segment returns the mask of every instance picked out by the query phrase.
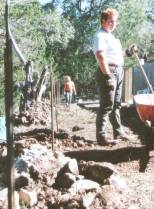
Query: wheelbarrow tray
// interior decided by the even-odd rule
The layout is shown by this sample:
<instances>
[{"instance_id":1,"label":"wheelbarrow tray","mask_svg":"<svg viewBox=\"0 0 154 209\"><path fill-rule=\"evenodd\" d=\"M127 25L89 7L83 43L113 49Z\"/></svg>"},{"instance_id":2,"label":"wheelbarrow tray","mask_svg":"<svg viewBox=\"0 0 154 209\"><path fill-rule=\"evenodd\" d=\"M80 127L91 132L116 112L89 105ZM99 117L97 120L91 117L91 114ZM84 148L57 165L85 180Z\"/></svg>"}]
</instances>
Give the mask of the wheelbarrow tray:
<instances>
[{"instance_id":1,"label":"wheelbarrow tray","mask_svg":"<svg viewBox=\"0 0 154 209\"><path fill-rule=\"evenodd\" d=\"M151 124L154 124L154 94L139 94L134 96L134 100L138 114L140 118L143 122L149 121L153 123Z\"/></svg>"}]
</instances>

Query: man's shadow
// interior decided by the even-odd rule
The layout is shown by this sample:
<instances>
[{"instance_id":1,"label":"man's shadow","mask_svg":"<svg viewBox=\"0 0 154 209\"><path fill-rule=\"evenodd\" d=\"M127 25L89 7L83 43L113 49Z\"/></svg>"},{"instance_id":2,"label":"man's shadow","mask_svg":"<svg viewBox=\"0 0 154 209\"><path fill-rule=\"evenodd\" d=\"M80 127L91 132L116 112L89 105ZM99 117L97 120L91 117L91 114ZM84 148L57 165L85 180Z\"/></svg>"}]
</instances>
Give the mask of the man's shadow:
<instances>
[{"instance_id":1,"label":"man's shadow","mask_svg":"<svg viewBox=\"0 0 154 209\"><path fill-rule=\"evenodd\" d=\"M146 168L149 161L149 152L154 149L154 132L151 127L146 126L144 122L142 121L141 120L137 112L135 105L130 105L132 106L126 107L128 106L122 107L121 111L121 115L122 123L123 125L129 127L133 132L133 133L138 135L141 143L143 145L145 145L146 153L145 151L142 158L141 156L140 163L140 171L143 172L144 172Z\"/></svg>"},{"instance_id":2,"label":"man's shadow","mask_svg":"<svg viewBox=\"0 0 154 209\"><path fill-rule=\"evenodd\" d=\"M127 151L127 148L124 148L125 151L129 153L125 154L127 159L127 154L132 155L132 160L136 158L139 158L140 166L139 170L140 172L144 172L146 169L147 165L149 161L149 152L154 149L154 131L152 131L152 128L146 126L141 120L137 112L136 107L135 105L131 105L127 106L123 106L121 109L121 116L122 124L127 127L135 134L137 134L141 144L142 145L144 146L144 149L141 145L141 148L137 148L138 150L137 152L135 147L130 148L129 146ZM89 110L96 113L98 109L98 103L95 107L94 102L93 104L89 103L85 103L78 105L81 107ZM133 155L138 155L137 153L140 153L139 156L135 156ZM124 157L125 153L123 156Z\"/></svg>"}]
</instances>

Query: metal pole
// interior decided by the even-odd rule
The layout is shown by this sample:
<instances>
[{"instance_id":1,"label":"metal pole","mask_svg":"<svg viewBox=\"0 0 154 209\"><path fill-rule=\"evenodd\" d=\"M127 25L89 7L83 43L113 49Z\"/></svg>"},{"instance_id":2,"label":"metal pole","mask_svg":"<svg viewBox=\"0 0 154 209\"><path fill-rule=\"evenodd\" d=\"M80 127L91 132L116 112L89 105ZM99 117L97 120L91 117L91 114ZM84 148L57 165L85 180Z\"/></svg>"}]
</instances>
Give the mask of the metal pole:
<instances>
[{"instance_id":1,"label":"metal pole","mask_svg":"<svg viewBox=\"0 0 154 209\"><path fill-rule=\"evenodd\" d=\"M53 99L54 101L53 97L54 93L53 85L54 87L53 82L53 75L51 71L50 75L50 79L51 91L51 97L50 95L51 103L51 130L52 144L52 150L54 150L54 109L53 111L54 107L54 102Z\"/></svg>"},{"instance_id":2,"label":"metal pole","mask_svg":"<svg viewBox=\"0 0 154 209\"><path fill-rule=\"evenodd\" d=\"M6 33L6 45L4 57L5 78L5 108L6 122L6 126L7 146L7 152L8 172L7 171L8 178L8 209L13 209L15 208L14 193L14 165L13 161L14 161L13 142L13 125L12 121L13 111L13 79L12 60L12 42L9 36L8 29L8 1L6 1L5 13Z\"/></svg>"}]
</instances>

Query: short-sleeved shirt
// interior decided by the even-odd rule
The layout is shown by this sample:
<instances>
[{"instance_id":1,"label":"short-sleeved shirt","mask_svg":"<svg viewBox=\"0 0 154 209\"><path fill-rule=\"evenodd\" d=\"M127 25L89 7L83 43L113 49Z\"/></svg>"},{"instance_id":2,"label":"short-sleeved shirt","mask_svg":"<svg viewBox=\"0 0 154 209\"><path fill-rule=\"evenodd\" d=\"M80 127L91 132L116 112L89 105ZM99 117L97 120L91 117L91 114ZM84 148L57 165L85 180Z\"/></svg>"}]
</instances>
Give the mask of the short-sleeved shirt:
<instances>
[{"instance_id":1,"label":"short-sleeved shirt","mask_svg":"<svg viewBox=\"0 0 154 209\"><path fill-rule=\"evenodd\" d=\"M103 51L105 55L106 59L109 64L115 64L119 66L123 66L124 61L123 57L123 53L121 44L119 39L116 39L114 35L112 33L108 32L101 28L95 34L93 40L93 51L96 56L96 54L97 51Z\"/></svg>"}]
</instances>

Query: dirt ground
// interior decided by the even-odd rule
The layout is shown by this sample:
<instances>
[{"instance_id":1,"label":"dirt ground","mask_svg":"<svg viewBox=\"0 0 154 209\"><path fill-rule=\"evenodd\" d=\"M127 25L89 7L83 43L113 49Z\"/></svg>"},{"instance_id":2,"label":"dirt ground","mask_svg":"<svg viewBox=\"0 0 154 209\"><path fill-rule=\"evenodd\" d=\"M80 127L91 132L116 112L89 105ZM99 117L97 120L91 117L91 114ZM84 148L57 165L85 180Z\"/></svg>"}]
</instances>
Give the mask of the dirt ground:
<instances>
[{"instance_id":1,"label":"dirt ground","mask_svg":"<svg viewBox=\"0 0 154 209\"><path fill-rule=\"evenodd\" d=\"M119 143L114 146L97 146L95 133L96 133L95 127L96 113L98 106L98 102L89 101L72 104L70 108L66 107L63 103L57 106L54 111L54 128L55 132L53 144L52 143L54 152L67 153L70 157L72 152L76 151L76 159L81 160L101 162L111 162L122 178L124 178L129 190L124 194L120 192L121 195L118 200L114 190L110 192L111 199L116 202L114 206L102 207L97 205L97 200L93 206L88 208L89 209L154 209L154 134L151 128L146 127L139 118L134 106L123 106L121 112L122 122L124 129L132 138L128 141L119 140ZM43 109L40 109L35 112L35 119L33 119L33 123L40 120L39 115L43 125L19 126L15 129L16 134L20 133L17 139L17 144L19 140L28 145L23 145L29 147L29 143L35 143L37 139L31 138L23 138L22 133L35 129L44 128L51 129L51 116L50 103L47 104L43 104ZM37 138L38 142L51 148L51 139L45 137L42 139L43 135L38 135ZM102 157L96 155L98 151L109 151L109 155ZM38 205L30 209L38 209L55 208L51 206L47 207ZM49 189L42 181L42 187L40 182L39 188L45 188L45 197ZM109 135L112 136L112 128L109 124L108 131ZM91 151L89 155L77 153L82 151L82 152ZM35 190L37 191L37 185L35 185ZM105 191L105 194L107 191L107 187ZM60 209L64 207L57 207ZM44 204L44 202L38 204ZM93 154L93 150L95 154ZM76 207L72 208L76 209Z\"/></svg>"},{"instance_id":2,"label":"dirt ground","mask_svg":"<svg viewBox=\"0 0 154 209\"><path fill-rule=\"evenodd\" d=\"M154 209L154 135L151 129L146 127L139 118L134 106L128 107L126 106L122 108L121 114L123 126L125 131L130 135L132 139L126 142L121 140L118 144L112 147L102 147L98 146L96 142L95 131L95 125L97 105L96 105L87 102L81 105L73 104L70 109L65 107L64 105L58 107L58 126L63 129L68 130L72 136L74 135L77 137L83 137L85 141L92 141L92 143L89 147L84 145L84 148L81 143L79 147L74 143L70 148L70 144L66 144L65 148L63 145L63 150L69 150L76 149L74 150L83 149L94 149L92 148L101 149L106 149L110 150L115 149L133 147L137 147L143 145L145 145L147 149L147 155L142 158L142 154L137 160L132 158L125 160L122 159L118 162L114 164L115 167L126 180L128 185L131 189L129 194L129 198L125 204L127 209L127 205L134 205L134 209L136 208L145 209ZM72 128L77 125L80 130L73 133ZM112 137L112 129L109 124L108 132ZM124 156L120 158L125 158Z\"/></svg>"}]
</instances>

